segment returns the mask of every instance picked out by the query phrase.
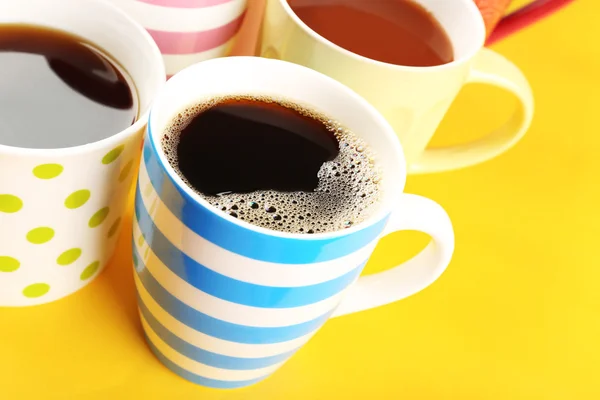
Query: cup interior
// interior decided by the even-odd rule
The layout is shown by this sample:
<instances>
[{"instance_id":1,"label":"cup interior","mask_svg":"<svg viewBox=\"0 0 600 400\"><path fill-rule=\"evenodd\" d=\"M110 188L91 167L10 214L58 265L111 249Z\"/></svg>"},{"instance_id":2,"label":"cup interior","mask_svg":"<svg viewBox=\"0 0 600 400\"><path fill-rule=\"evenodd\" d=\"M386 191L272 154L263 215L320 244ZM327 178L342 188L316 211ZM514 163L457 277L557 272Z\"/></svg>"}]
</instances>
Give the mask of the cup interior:
<instances>
[{"instance_id":1,"label":"cup interior","mask_svg":"<svg viewBox=\"0 0 600 400\"><path fill-rule=\"evenodd\" d=\"M415 0L431 13L441 24L450 38L454 49L454 54L455 62L470 58L483 47L485 39L485 25L482 17L478 9L473 0L455 0L451 1L429 0Z\"/></svg>"},{"instance_id":2,"label":"cup interior","mask_svg":"<svg viewBox=\"0 0 600 400\"><path fill-rule=\"evenodd\" d=\"M368 220L345 232L379 220L388 214L404 187L406 172L403 152L395 134L388 122L365 100L346 86L320 73L302 66L282 61L253 57L229 57L207 61L187 68L169 80L153 105L149 122L152 144L158 153L162 163L176 184L197 202L212 210L212 207L186 185L171 166L161 147L161 135L178 113L189 107L217 97L233 95L258 95L289 101L321 113L341 123L366 141L376 155L376 161L382 170L382 198L379 211ZM222 213L218 214L237 223L247 224ZM244 225L253 229L259 229L251 225ZM280 234L280 232L269 231L270 234ZM292 152L293 148L284 150ZM317 234L310 237L328 234Z\"/></svg>"},{"instance_id":3,"label":"cup interior","mask_svg":"<svg viewBox=\"0 0 600 400\"><path fill-rule=\"evenodd\" d=\"M347 50L327 40L309 27L295 14L286 0L278 0L291 18L309 34L318 40L352 56L367 61L402 68L439 68L469 60L483 47L485 40L485 24L479 11L473 0L413 0L421 5L433 15L442 26L450 38L454 51L454 62L432 67L418 67L390 64L370 59ZM317 3L323 0L313 0Z\"/></svg>"},{"instance_id":4,"label":"cup interior","mask_svg":"<svg viewBox=\"0 0 600 400\"><path fill-rule=\"evenodd\" d=\"M136 22L116 7L102 0L0 0L0 24L14 23L19 24L29 24L48 27L71 33L87 40L105 52L129 74L134 83L138 98L140 109L137 122L122 133L141 129L146 121L148 111L156 94L165 81L165 73L160 51L148 33Z\"/></svg>"}]
</instances>

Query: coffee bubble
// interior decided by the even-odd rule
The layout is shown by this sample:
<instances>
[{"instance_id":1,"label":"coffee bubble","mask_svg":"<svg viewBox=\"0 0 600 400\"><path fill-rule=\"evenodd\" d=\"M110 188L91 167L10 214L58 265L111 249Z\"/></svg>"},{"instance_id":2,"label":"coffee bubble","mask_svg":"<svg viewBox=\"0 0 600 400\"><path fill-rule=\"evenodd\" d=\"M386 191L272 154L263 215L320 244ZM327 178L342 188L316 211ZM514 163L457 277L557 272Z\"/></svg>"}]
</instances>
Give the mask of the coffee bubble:
<instances>
[{"instance_id":1,"label":"coffee bubble","mask_svg":"<svg viewBox=\"0 0 600 400\"><path fill-rule=\"evenodd\" d=\"M349 129L332 119L309 109L288 101L264 97L246 96L233 96L214 99L188 108L178 114L163 133L161 142L165 154L171 165L185 183L210 204L225 214L260 227L283 232L312 234L332 232L347 229L361 223L376 211L381 197L381 185L382 173L376 164L376 156L366 142ZM238 100L253 101L278 104L321 122L337 139L340 151L334 159L323 163L317 174L318 182L317 186L312 192L300 191L290 192L271 190L260 190L247 193L222 192L216 195L208 195L196 189L179 169L177 154L180 134L196 116L221 103ZM294 153L294 148L281 148L274 151ZM214 168L229 168L229 165L215 165ZM253 165L246 165L247 171L252 171ZM277 170L277 165L273 165L273 169Z\"/></svg>"}]
</instances>

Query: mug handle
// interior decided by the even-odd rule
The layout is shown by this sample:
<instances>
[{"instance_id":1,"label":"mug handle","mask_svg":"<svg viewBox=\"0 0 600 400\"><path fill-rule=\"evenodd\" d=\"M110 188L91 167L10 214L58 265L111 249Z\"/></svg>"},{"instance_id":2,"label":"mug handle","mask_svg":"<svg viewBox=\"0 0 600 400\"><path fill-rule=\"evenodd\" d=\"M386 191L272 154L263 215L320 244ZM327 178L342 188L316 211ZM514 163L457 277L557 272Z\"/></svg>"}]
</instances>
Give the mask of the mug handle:
<instances>
[{"instance_id":1,"label":"mug handle","mask_svg":"<svg viewBox=\"0 0 600 400\"><path fill-rule=\"evenodd\" d=\"M392 213L382 236L398 231L407 230L414 230L424 232L432 237L431 243L421 252L410 260L391 269L376 274L360 277L348 290L332 316L335 317L376 307L397 301L416 293L433 283L443 272L450 262L454 249L454 234L451 221L446 212L441 206L429 199L417 195L403 194L399 203Z\"/></svg>"},{"instance_id":2,"label":"mug handle","mask_svg":"<svg viewBox=\"0 0 600 400\"><path fill-rule=\"evenodd\" d=\"M430 173L467 167L490 159L506 151L521 139L529 127L533 118L534 102L531 87L523 74L515 65L499 54L491 50L484 48L475 56L474 64L466 83L484 83L504 89L514 94L519 101L519 107L510 120L504 125L483 138L473 142L449 147L426 149L419 160L409 166L409 173Z\"/></svg>"}]
</instances>

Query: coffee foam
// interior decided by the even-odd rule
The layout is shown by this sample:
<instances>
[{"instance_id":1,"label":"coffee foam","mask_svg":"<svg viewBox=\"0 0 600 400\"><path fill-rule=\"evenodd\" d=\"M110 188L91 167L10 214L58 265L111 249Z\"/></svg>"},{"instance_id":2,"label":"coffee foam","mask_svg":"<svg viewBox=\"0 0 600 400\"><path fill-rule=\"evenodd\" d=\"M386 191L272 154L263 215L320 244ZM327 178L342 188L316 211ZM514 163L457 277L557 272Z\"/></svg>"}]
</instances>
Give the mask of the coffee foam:
<instances>
[{"instance_id":1,"label":"coffee foam","mask_svg":"<svg viewBox=\"0 0 600 400\"><path fill-rule=\"evenodd\" d=\"M229 215L257 226L283 232L312 234L339 231L363 222L377 210L381 194L381 172L376 164L373 152L363 140L339 123L307 108L288 101L256 96L233 96L212 99L203 103L189 107L177 115L163 133L162 138L163 150L172 167L186 184L214 207ZM223 102L233 100L248 100L279 104L323 123L337 138L339 145L339 154L334 160L324 163L318 173L318 187L312 192L283 192L270 190L247 193L225 193L214 196L203 194L192 186L178 168L177 159L177 147L181 131L200 113Z\"/></svg>"}]
</instances>

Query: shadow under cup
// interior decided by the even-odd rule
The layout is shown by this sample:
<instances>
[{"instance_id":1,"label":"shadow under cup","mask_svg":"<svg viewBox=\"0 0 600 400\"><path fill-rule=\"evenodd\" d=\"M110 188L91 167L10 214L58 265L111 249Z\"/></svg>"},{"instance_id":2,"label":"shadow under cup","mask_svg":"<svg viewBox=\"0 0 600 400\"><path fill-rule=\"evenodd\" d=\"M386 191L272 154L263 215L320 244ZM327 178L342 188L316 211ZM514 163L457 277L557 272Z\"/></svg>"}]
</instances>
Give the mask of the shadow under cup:
<instances>
[{"instance_id":1,"label":"shadow under cup","mask_svg":"<svg viewBox=\"0 0 600 400\"><path fill-rule=\"evenodd\" d=\"M141 318L150 347L160 360L173 371L188 380L208 387L231 388L247 386L263 379L273 372L313 335L332 314L346 290L359 276L385 226L392 207L402 192L405 178L404 160L400 146L388 124L366 101L339 83L305 67L279 61L250 57L232 57L208 61L186 69L171 79L153 106L144 147L136 197L133 233L133 257ZM365 140L377 154L384 172L381 208L368 220L349 229L326 234L304 235L273 231L238 220L215 209L191 190L174 171L161 148L161 134L176 115L188 107L216 97L236 94L261 95L290 101L322 113L339 121Z\"/></svg>"},{"instance_id":2,"label":"shadow under cup","mask_svg":"<svg viewBox=\"0 0 600 400\"><path fill-rule=\"evenodd\" d=\"M159 50L147 32L123 12L103 1L97 0L0 0L0 24L25 24L52 28L81 37L103 50L125 70L133 80L138 97L140 110L138 119L133 125L102 140L69 148L32 149L0 145L0 171L10 171L10 174L0 174L0 306L25 306L47 303L64 297L86 286L101 272L112 257L125 214L125 209L139 158L142 138L150 104L165 80L164 68Z\"/></svg>"}]
</instances>

